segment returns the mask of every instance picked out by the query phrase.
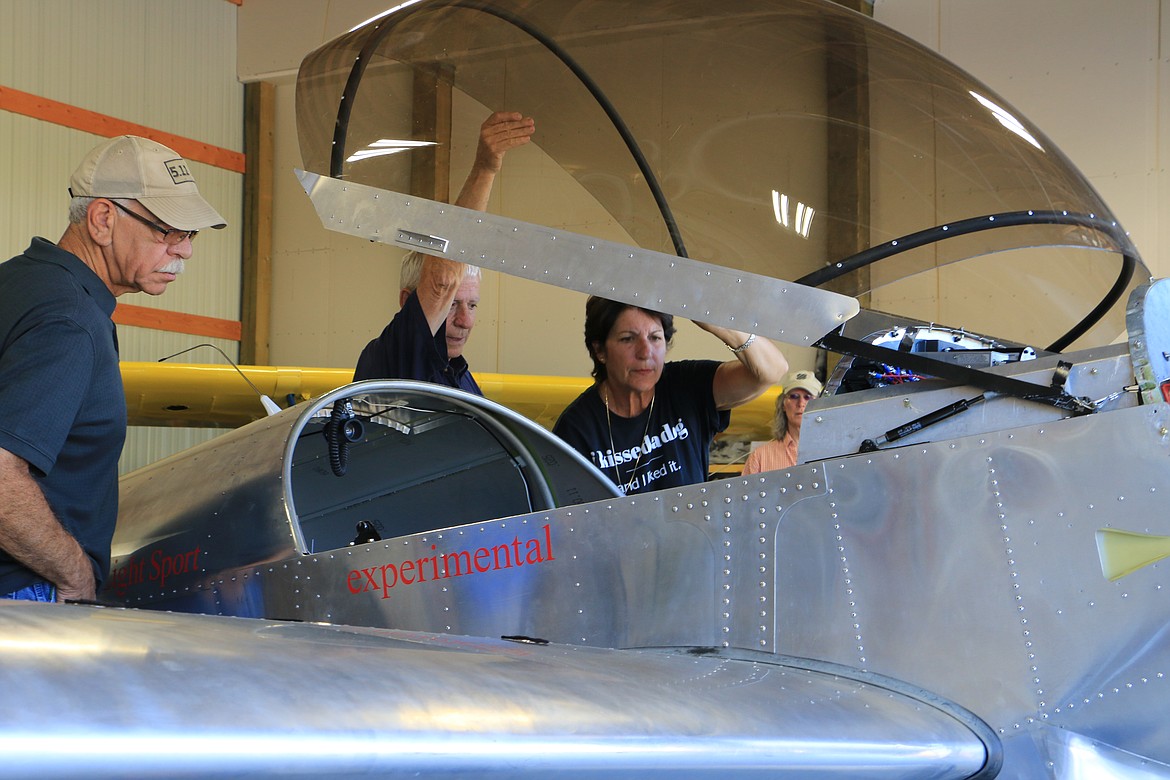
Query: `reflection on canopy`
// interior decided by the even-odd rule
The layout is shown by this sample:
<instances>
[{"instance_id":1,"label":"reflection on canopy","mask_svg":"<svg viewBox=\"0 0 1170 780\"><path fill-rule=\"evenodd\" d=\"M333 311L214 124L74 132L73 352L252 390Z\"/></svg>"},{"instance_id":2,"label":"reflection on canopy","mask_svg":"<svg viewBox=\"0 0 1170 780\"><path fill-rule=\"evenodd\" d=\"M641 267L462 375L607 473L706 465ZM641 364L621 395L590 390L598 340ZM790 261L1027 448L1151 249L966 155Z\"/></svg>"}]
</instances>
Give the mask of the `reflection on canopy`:
<instances>
[{"instance_id":1,"label":"reflection on canopy","mask_svg":"<svg viewBox=\"0 0 1170 780\"><path fill-rule=\"evenodd\" d=\"M533 196L510 199L504 216L859 295L870 294L872 307L1063 349L1082 334L1074 327L1096 306L1104 317L1077 346L1111 341L1123 328L1125 294L1148 276L1132 244L1099 196L1050 140L994 92L928 50L859 14L819 0L740 0L727 9L696 0L422 0L381 16L318 49L303 62L298 80L297 113L303 164L309 171L443 201L466 173L451 165L452 149L474 140L480 122L491 110L515 110L536 117L540 163L515 170L510 159L500 180ZM1015 320L987 319L988 295L1016 298ZM584 219L586 205L605 219ZM929 271L927 285L910 279Z\"/></svg>"}]
</instances>

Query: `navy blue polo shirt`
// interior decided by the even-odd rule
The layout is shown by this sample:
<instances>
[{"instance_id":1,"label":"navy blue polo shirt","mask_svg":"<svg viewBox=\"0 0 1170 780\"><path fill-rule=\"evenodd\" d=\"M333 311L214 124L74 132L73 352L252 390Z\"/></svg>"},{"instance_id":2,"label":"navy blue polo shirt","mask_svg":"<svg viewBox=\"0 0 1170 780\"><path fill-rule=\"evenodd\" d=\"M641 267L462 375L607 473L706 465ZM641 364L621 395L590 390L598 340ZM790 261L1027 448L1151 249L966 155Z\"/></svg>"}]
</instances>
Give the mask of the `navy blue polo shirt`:
<instances>
[{"instance_id":1,"label":"navy blue polo shirt","mask_svg":"<svg viewBox=\"0 0 1170 780\"><path fill-rule=\"evenodd\" d=\"M424 381L456 388L478 395L483 395L469 369L467 362L462 356L448 360L445 336L446 321L433 336L416 292L412 292L404 305L378 337L370 341L359 356L353 381L396 378Z\"/></svg>"},{"instance_id":2,"label":"navy blue polo shirt","mask_svg":"<svg viewBox=\"0 0 1170 780\"><path fill-rule=\"evenodd\" d=\"M125 437L127 412L120 371L116 330L111 318L117 301L99 277L76 256L39 237L23 253L0 265L0 446L29 462L32 475L64 528L77 539L92 561L99 590L109 568L110 545L118 510L118 463ZM0 549L0 593L12 592L40 578Z\"/></svg>"}]
</instances>

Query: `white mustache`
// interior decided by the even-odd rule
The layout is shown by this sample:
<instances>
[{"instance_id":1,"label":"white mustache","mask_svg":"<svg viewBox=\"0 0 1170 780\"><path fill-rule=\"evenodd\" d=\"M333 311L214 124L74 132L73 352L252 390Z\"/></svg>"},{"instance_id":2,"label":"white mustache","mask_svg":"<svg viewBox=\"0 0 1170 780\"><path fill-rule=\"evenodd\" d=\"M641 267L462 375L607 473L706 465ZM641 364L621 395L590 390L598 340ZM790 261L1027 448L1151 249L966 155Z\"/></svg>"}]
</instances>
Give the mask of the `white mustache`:
<instances>
[{"instance_id":1,"label":"white mustache","mask_svg":"<svg viewBox=\"0 0 1170 780\"><path fill-rule=\"evenodd\" d=\"M157 270L161 273L165 273L178 275L184 273L184 260L180 259L175 259L163 267Z\"/></svg>"}]
</instances>

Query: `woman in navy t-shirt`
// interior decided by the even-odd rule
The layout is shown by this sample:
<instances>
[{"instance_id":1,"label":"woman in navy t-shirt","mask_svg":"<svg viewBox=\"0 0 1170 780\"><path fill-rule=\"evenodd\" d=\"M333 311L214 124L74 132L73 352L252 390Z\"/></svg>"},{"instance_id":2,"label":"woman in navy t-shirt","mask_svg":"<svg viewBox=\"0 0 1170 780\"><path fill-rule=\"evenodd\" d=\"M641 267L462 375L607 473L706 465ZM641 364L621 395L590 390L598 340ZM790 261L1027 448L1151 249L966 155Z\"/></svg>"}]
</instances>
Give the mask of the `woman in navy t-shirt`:
<instances>
[{"instance_id":1,"label":"woman in navy t-shirt","mask_svg":"<svg viewBox=\"0 0 1170 780\"><path fill-rule=\"evenodd\" d=\"M716 434L728 426L731 408L754 399L783 376L788 363L772 342L737 331L700 323L695 324L719 338L736 356L731 361L694 360L665 363L665 355L675 332L673 316L593 296L586 303L585 342L593 361L595 384L566 407L553 431L587 458L627 495L704 481L707 476L710 444Z\"/></svg>"}]
</instances>

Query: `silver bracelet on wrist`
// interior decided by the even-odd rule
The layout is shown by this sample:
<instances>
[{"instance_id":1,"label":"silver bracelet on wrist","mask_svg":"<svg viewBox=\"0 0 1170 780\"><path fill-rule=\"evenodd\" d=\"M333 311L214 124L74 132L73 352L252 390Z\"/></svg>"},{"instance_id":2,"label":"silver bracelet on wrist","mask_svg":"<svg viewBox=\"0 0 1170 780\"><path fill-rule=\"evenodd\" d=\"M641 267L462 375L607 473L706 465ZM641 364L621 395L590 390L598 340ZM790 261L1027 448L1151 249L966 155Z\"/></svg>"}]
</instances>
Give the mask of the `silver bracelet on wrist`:
<instances>
[{"instance_id":1,"label":"silver bracelet on wrist","mask_svg":"<svg viewBox=\"0 0 1170 780\"><path fill-rule=\"evenodd\" d=\"M727 344L729 350L734 354L738 355L739 354L750 347L756 338L756 334L752 333L747 338L744 343L739 346L734 348Z\"/></svg>"}]
</instances>

